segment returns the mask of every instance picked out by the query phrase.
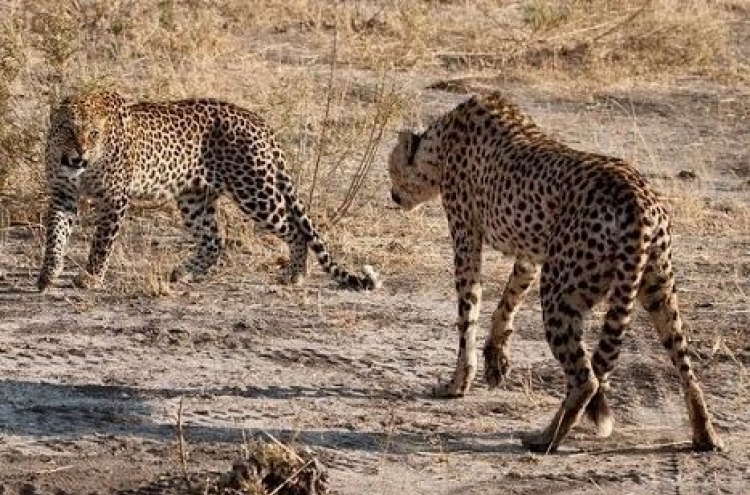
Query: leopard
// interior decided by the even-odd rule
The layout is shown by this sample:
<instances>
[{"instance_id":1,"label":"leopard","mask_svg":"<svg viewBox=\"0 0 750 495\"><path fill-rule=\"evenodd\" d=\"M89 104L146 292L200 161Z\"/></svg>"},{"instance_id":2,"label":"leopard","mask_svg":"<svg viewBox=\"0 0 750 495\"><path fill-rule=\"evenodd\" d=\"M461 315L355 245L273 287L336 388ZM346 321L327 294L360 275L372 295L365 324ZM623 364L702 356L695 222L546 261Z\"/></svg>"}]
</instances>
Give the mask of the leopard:
<instances>
[{"instance_id":1,"label":"leopard","mask_svg":"<svg viewBox=\"0 0 750 495\"><path fill-rule=\"evenodd\" d=\"M714 428L699 381L692 366L679 309L672 258L671 218L664 202L631 163L615 157L573 149L542 130L533 119L499 89L471 96L437 118L421 132L413 129L400 130L387 161L391 198L405 212L440 197L452 240L458 312L456 326L459 338L456 366L449 382L439 384L434 392L441 397L463 397L470 388L477 371L476 337L482 294L481 271L484 245L513 259L513 267L491 321L484 347L484 378L490 389L500 386L511 367L510 338L514 330L514 318L524 298L538 279L545 339L565 375L565 396L548 427L521 434L523 444L533 452L553 452L584 415L594 422L599 437L610 436L614 423L607 397L611 390L609 378L614 368L637 301L644 307L679 375L692 431L692 448L697 451L720 451L724 446ZM583 341L585 321L599 302L608 305L596 348L591 352Z\"/></svg>"},{"instance_id":2,"label":"leopard","mask_svg":"<svg viewBox=\"0 0 750 495\"><path fill-rule=\"evenodd\" d=\"M44 160L49 197L46 218L46 236L42 266L37 281L38 289L45 292L62 271L67 243L77 219L80 199L89 199L95 212L94 229L87 265L72 281L76 288L101 288L111 253L129 207L134 199L165 201L176 200L182 222L196 245L194 253L171 271L170 281L190 283L203 280L218 263L225 247L218 220L217 201L227 195L259 230L273 234L285 242L289 250L289 261L280 275L281 283L298 284L309 274L308 251L312 250L324 271L341 286L357 290L373 290L379 285L377 272L369 265L365 265L361 274L351 273L335 261L300 199L291 176L286 170L285 155L271 127L256 113L234 104L217 99L199 98L160 102L136 101L116 91L90 91L81 90L65 97L51 108Z\"/></svg>"}]
</instances>

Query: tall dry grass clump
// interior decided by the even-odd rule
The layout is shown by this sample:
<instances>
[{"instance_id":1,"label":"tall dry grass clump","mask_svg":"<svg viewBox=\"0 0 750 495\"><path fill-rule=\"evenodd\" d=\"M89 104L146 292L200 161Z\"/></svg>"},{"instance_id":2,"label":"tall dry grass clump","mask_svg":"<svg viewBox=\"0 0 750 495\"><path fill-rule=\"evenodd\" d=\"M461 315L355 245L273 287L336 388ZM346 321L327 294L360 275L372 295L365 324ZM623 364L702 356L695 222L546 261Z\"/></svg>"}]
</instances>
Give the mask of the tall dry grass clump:
<instances>
[{"instance_id":1,"label":"tall dry grass clump","mask_svg":"<svg viewBox=\"0 0 750 495\"><path fill-rule=\"evenodd\" d=\"M548 0L532 0L523 6L523 21L531 30L532 39L537 46L526 49L521 59L532 66L556 69L579 69L599 78L613 78L627 76L663 76L673 71L708 72L717 77L732 69L732 55L728 49L728 24L718 3L698 0L644 0L622 1L600 0L575 0L563 2Z\"/></svg>"},{"instance_id":2,"label":"tall dry grass clump","mask_svg":"<svg viewBox=\"0 0 750 495\"><path fill-rule=\"evenodd\" d=\"M8 180L12 172L12 162L24 153L22 148L18 146L19 141L18 137L21 132L14 119L14 110L11 104L13 96L12 85L24 63L24 54L20 48L18 40L14 37L15 29L11 26L11 22L6 19L0 26L0 193L6 189Z\"/></svg>"}]
</instances>

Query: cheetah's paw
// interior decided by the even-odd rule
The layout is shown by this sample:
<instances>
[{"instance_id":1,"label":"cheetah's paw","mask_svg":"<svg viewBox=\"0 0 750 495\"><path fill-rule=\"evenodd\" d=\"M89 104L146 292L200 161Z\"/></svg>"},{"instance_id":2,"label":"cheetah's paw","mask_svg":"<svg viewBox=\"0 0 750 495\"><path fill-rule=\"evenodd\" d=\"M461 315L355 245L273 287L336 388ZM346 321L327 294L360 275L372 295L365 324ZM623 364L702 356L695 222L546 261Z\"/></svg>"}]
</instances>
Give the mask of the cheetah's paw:
<instances>
[{"instance_id":1,"label":"cheetah's paw","mask_svg":"<svg viewBox=\"0 0 750 495\"><path fill-rule=\"evenodd\" d=\"M74 277L73 282L73 286L77 288L88 289L94 289L102 287L102 277L100 276L94 275L86 271L82 271Z\"/></svg>"},{"instance_id":2,"label":"cheetah's paw","mask_svg":"<svg viewBox=\"0 0 750 495\"><path fill-rule=\"evenodd\" d=\"M490 389L498 387L504 381L508 374L511 364L509 352L505 347L500 347L492 345L486 345L484 349L485 368L484 377Z\"/></svg>"}]
</instances>

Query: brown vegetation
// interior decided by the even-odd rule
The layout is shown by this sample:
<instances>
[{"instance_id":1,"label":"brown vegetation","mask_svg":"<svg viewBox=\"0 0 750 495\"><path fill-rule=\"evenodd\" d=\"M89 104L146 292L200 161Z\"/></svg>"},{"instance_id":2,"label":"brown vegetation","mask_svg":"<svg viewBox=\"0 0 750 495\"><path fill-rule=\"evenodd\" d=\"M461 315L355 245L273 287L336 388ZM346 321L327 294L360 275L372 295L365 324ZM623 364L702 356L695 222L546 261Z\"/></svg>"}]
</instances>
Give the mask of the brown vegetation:
<instances>
[{"instance_id":1,"label":"brown vegetation","mask_svg":"<svg viewBox=\"0 0 750 495\"><path fill-rule=\"evenodd\" d=\"M0 3L0 284L29 287L40 262L46 194L41 160L49 106L63 94L86 88L113 88L139 99L176 99L195 96L217 97L251 108L266 118L280 136L300 192L337 256L352 267L371 262L383 275L386 291L405 291L412 297L452 301L451 254L445 222L439 205L430 205L409 215L389 209L385 158L398 127L419 126L472 92L505 89L546 130L574 146L628 158L652 181L670 204L675 221L677 266L688 328L701 360L729 366L746 393L747 340L750 210L750 156L747 149L750 108L750 40L747 2L740 0L357 0L338 2L319 0L77 0L6 0ZM165 279L190 247L173 204L138 203L133 208L108 273L106 297L118 302L164 296L191 298L195 293L175 294ZM221 213L229 248L217 277L199 288L231 299L245 273L272 282L286 249L274 237L258 235L227 200ZM367 317L361 307L324 309L314 281L301 290L272 287L275 309L285 304L308 317L328 311L325 322L347 336ZM528 365L511 385L523 390L535 415L550 401L539 372ZM486 298L498 298L510 263L493 252L487 256ZM83 225L73 239L68 269L84 264L91 232L89 217L82 215ZM384 304L374 334L404 315ZM81 312L100 303L81 298L64 302ZM746 394L733 397L746 408ZM19 273L2 278L12 265ZM519 414L513 404L504 413Z\"/></svg>"},{"instance_id":2,"label":"brown vegetation","mask_svg":"<svg viewBox=\"0 0 750 495\"><path fill-rule=\"evenodd\" d=\"M167 0L156 2L98 0L65 4L52 1L26 2L18 0L3 3L0 51L0 222L39 224L45 202L40 160L49 105L62 94L82 88L111 87L143 100L212 95L251 107L268 119L281 135L301 191L321 224L338 223L347 214L363 220L379 215L383 178L369 175L372 164L383 159L382 141L400 124L419 123L426 112L420 109L418 79L438 79L430 87L457 92L474 91L506 82L582 93L630 84L669 86L671 80L694 78L747 87L748 67L733 42L738 20L747 10L739 1L660 0L614 1L598 0L497 2L493 1L361 1L337 3L318 1L215 2ZM175 216L164 217L162 204L154 208L135 208L136 216L160 227L135 239L125 239L121 262L149 246L164 224L176 224ZM132 272L142 291L162 293L163 258L170 255L168 246L148 254L152 267ZM230 206L225 214L239 245L249 245L253 234Z\"/></svg>"}]
</instances>

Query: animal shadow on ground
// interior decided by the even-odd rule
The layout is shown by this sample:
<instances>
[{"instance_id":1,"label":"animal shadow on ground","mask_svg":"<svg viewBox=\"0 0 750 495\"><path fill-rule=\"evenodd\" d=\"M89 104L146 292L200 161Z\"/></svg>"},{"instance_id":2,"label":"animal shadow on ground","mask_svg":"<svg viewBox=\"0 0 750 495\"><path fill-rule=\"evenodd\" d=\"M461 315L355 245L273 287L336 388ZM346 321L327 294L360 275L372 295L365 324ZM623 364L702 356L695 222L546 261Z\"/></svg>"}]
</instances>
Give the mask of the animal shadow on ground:
<instances>
[{"instance_id":1,"label":"animal shadow on ground","mask_svg":"<svg viewBox=\"0 0 750 495\"><path fill-rule=\"evenodd\" d=\"M150 398L168 399L184 397L232 395L254 398L288 400L304 396L309 397L314 391L308 387L271 387L267 389L226 387L184 390L174 389L144 389L115 385L70 385L3 379L0 383L0 422L3 434L44 438L51 435L73 438L92 434L105 435L126 435L155 440L167 440L175 437L176 422L169 424L157 422L151 417ZM380 452L387 443L389 453L402 454L436 450L435 436L440 437L440 450L485 453L520 453L524 451L517 440L519 432L501 432L489 434L451 433L444 434L379 431L264 429L264 431L283 441L291 439L311 447L372 452ZM261 429L238 426L195 424L185 421L185 432L191 443L212 442L236 443L246 437L261 433ZM337 395L333 390L322 387L317 396L328 397Z\"/></svg>"},{"instance_id":2,"label":"animal shadow on ground","mask_svg":"<svg viewBox=\"0 0 750 495\"><path fill-rule=\"evenodd\" d=\"M362 397L367 391L332 387L222 387L194 389L146 389L117 385L69 385L7 379L0 381L0 421L3 434L43 438L52 435L73 438L94 434L103 435L126 435L161 441L175 438L176 422L166 423L154 421L149 399L232 396L248 398L290 400L300 397ZM210 442L236 443L246 437L266 432L283 441L293 440L310 447L378 453L387 445L391 454L406 454L431 451L521 455L526 452L519 439L527 431L501 431L483 434L459 432L435 432L379 431L280 429L247 428L239 424L235 426L202 424L193 424L188 419L185 423L185 433L193 443ZM661 445L624 445L611 449L589 446L582 449L591 454L617 453L623 455L658 454L689 451L690 445L686 443ZM581 449L560 450L558 455L577 455Z\"/></svg>"}]
</instances>

